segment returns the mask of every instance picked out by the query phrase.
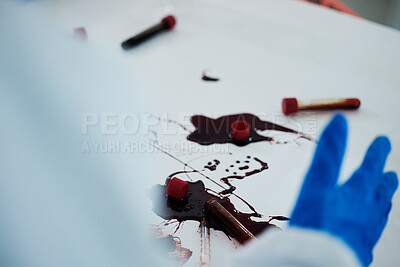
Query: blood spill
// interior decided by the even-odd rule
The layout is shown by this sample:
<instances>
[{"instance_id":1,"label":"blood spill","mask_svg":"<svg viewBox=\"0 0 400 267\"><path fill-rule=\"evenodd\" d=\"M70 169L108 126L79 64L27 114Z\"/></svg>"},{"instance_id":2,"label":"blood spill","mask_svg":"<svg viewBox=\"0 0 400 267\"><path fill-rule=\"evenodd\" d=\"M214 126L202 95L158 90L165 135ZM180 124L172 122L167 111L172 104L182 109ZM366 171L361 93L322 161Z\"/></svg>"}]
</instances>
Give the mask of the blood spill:
<instances>
[{"instance_id":1,"label":"blood spill","mask_svg":"<svg viewBox=\"0 0 400 267\"><path fill-rule=\"evenodd\" d=\"M209 227L223 231L228 237L232 237L236 239L240 242L240 237L236 237L223 223L217 221L211 216L205 212L204 206L207 201L214 198L220 204L254 235L258 235L268 228L279 228L269 222L272 220L280 220L287 217L281 216L277 216L267 221L255 221L251 218L263 218L263 216L257 212L253 206L249 204L246 200L233 192L236 188L232 185L227 189L225 189L219 193L205 187L203 181L192 182L188 182L189 186L189 190L183 199L179 200L166 196L167 185L174 175L187 172L185 171L178 171L168 177L164 185L154 185L150 194L153 204L153 212L165 220L171 220L175 219L180 224L187 220L198 221L200 224L204 219L208 223ZM190 166L189 164L182 161L171 154L155 146L153 146L170 157L183 164L185 168L188 167L194 172L199 174L219 187L225 188L210 177ZM249 207L252 213L245 213L238 211L228 197L223 195L235 196ZM268 168L267 164L256 158L253 158L261 164L261 167L245 173L243 178L260 172ZM206 166L213 165L213 162L209 161ZM248 155L247 159L252 158ZM220 162L214 160L214 163ZM232 167L235 165L229 165Z\"/></svg>"},{"instance_id":2,"label":"blood spill","mask_svg":"<svg viewBox=\"0 0 400 267\"><path fill-rule=\"evenodd\" d=\"M252 175L256 174L268 169L268 164L259 159L255 157L253 159L260 164L260 168L257 168L250 171L245 172L245 174L241 175L237 175L236 171L235 173L234 171L234 175L227 176L220 179L220 180L230 187L229 189L234 189L230 191L232 192L236 189L235 188L230 182L231 179L238 179L240 180ZM247 165L237 168L240 170L244 170L249 169L249 166ZM223 190L227 192L229 191L225 190ZM222 194L222 193L223 192L219 193Z\"/></svg>"},{"instance_id":3,"label":"blood spill","mask_svg":"<svg viewBox=\"0 0 400 267\"><path fill-rule=\"evenodd\" d=\"M274 225L267 221L254 221L250 218L254 217L261 218L261 215L257 213L244 213L237 211L234 205L233 205L228 197L222 197L210 193L208 189L206 189L202 181L193 182L189 182L189 190L184 199L178 200L171 198L166 195L166 188L170 180L169 177L164 185L157 185L153 186L151 196L153 204L153 210L157 215L166 220L176 219L177 221L182 222L188 220L192 220L200 222L205 218L209 226L210 227L222 231L229 236L236 238L225 226L212 218L204 210L204 204L210 199L214 198L254 235L257 236L265 230L271 228L278 228Z\"/></svg>"},{"instance_id":4,"label":"blood spill","mask_svg":"<svg viewBox=\"0 0 400 267\"><path fill-rule=\"evenodd\" d=\"M251 156L247 156L246 160L243 162L247 165L242 165L237 167L237 169L243 173L243 171L247 171L244 174L238 175L236 171L233 172L233 175L229 175L220 179L220 181L224 183L230 187L221 191L217 194L224 195L232 194L235 191L236 187L231 184L229 180L236 179L240 180L268 169L268 164L265 162L256 157L253 158L253 160L260 164L260 167L252 170L248 170L250 169L249 163L250 163L249 159L251 159ZM219 159L212 162L207 162L209 163L203 167L207 169L211 171L215 171L220 163ZM231 172L231 170L236 165L230 165L230 168L226 168L225 171L227 173ZM239 160L234 161L238 164L242 162Z\"/></svg>"},{"instance_id":5,"label":"blood spill","mask_svg":"<svg viewBox=\"0 0 400 267\"><path fill-rule=\"evenodd\" d=\"M242 113L243 114L238 114L223 116L216 119L211 118L201 115L196 115L191 117L191 122L196 129L187 137L187 139L202 145L220 144L227 143L232 143L239 146L243 146L253 142L268 141L273 141L273 137L264 136L257 133L257 131L272 130L302 135L299 137L311 140L313 139L299 132L271 122L261 120L260 118L252 114ZM232 123L236 121L246 121L250 126L249 139L242 141L240 141L233 139L230 132Z\"/></svg>"},{"instance_id":6,"label":"blood spill","mask_svg":"<svg viewBox=\"0 0 400 267\"><path fill-rule=\"evenodd\" d=\"M220 161L216 159L214 159L213 162L208 162L208 164L203 167L211 171L215 171L217 168L217 167L220 163Z\"/></svg>"},{"instance_id":7,"label":"blood spill","mask_svg":"<svg viewBox=\"0 0 400 267\"><path fill-rule=\"evenodd\" d=\"M210 77L212 76L207 75L206 71L203 71L202 76L202 80L204 81L213 82L217 82L221 79L214 77Z\"/></svg>"}]
</instances>

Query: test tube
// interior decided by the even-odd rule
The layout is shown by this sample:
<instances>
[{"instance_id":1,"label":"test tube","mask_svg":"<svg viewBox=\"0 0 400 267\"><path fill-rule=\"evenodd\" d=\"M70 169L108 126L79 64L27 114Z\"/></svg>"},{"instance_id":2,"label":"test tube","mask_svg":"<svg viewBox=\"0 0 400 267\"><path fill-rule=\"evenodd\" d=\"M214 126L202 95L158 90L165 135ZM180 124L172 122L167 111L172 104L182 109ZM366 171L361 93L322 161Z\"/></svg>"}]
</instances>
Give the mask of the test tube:
<instances>
[{"instance_id":1,"label":"test tube","mask_svg":"<svg viewBox=\"0 0 400 267\"><path fill-rule=\"evenodd\" d=\"M203 220L200 224L200 240L201 244L200 251L200 267L210 267L210 229L204 217Z\"/></svg>"},{"instance_id":2,"label":"test tube","mask_svg":"<svg viewBox=\"0 0 400 267\"><path fill-rule=\"evenodd\" d=\"M206 202L205 207L206 212L210 214L210 216L228 229L228 230L239 242L244 243L249 240L256 240L256 237L241 223L224 207L215 199L213 198Z\"/></svg>"},{"instance_id":3,"label":"test tube","mask_svg":"<svg viewBox=\"0 0 400 267\"><path fill-rule=\"evenodd\" d=\"M304 110L322 110L351 109L358 109L361 103L359 99L355 98L345 98L329 99L307 100L299 100L295 98L284 98L282 101L282 110L285 115L293 114L299 111Z\"/></svg>"}]
</instances>

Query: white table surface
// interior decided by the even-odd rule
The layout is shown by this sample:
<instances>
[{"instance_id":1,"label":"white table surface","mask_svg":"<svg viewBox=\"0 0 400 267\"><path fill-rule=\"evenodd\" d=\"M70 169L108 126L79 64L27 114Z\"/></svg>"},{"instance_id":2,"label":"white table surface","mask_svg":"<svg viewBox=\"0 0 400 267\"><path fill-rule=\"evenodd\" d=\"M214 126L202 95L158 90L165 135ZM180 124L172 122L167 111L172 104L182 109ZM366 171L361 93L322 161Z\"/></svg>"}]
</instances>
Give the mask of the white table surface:
<instances>
[{"instance_id":1,"label":"white table surface","mask_svg":"<svg viewBox=\"0 0 400 267\"><path fill-rule=\"evenodd\" d=\"M202 0L84 1L43 1L27 2L23 8L42 9L50 19L59 19L62 30L69 34L73 28L83 26L88 32L87 42L101 47L130 66L132 74L142 87L134 90L143 90L151 96L152 106L146 111L160 115L168 114L169 118L181 121L190 128L189 116L195 114L207 114L214 117L241 112L249 112L318 136L333 113L327 112L287 117L281 116L281 98L293 96L301 98L356 97L361 98L361 108L355 112L345 112L349 122L348 148L341 175L341 181L346 180L360 163L368 144L378 135L386 134L392 141L392 151L387 163L387 170L400 171L400 122L396 118L400 111L397 100L400 96L400 32L371 22L306 3L289 0ZM269 170L246 180L238 186L237 193L244 196L265 215L289 215L314 149L314 144L301 140L301 144L273 145L263 142L240 148L230 145L221 145L218 149L230 150L236 158L244 157L248 154L256 155L266 160L270 166ZM398 191L393 200L393 207L388 224L375 250L373 266L394 266L400 259L400 195ZM171 32L163 34L128 52L121 51L120 42L156 22L165 15L170 13L174 14L178 21L176 28ZM186 222L177 235L182 237L183 246L192 249L193 255L186 266L196 265L198 260L198 248L197 223ZM223 263L228 254L219 252L227 246L237 250L236 245L219 232L212 235L213 249L213 263ZM183 167L162 154L157 154L158 166L154 183L162 183L167 175ZM187 144L186 133L180 130L171 134L157 128L161 142ZM188 161L198 156L204 156L204 162L215 157L212 153L195 153L191 155L177 153L182 160ZM221 78L217 84L201 81L202 70L209 70L211 75ZM277 138L293 138L289 135L281 135ZM193 165L204 163L194 160ZM177 125L169 125L173 131Z\"/></svg>"}]
</instances>

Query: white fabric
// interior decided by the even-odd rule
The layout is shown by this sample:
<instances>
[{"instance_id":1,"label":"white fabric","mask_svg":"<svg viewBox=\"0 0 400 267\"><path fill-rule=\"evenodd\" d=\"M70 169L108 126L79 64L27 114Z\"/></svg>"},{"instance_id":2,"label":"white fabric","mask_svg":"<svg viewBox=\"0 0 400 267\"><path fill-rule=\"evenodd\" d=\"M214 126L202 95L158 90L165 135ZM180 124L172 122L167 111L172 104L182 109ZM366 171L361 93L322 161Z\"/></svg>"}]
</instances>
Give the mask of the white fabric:
<instances>
[{"instance_id":1,"label":"white fabric","mask_svg":"<svg viewBox=\"0 0 400 267\"><path fill-rule=\"evenodd\" d=\"M256 241L244 248L232 261L228 266L272 266L276 267L283 266L313 266L318 267L322 266L329 267L329 266L336 267L357 267L361 265L355 253L341 240L325 232L300 228L292 227L286 230L274 232L267 232Z\"/></svg>"},{"instance_id":2,"label":"white fabric","mask_svg":"<svg viewBox=\"0 0 400 267\"><path fill-rule=\"evenodd\" d=\"M2 118L0 136L0 266L97 266L168 266L162 250L150 239L147 201L144 188L148 188L147 176L151 176L149 153L131 153L83 152L83 143L132 142L139 143L145 138L142 134L126 135L119 131L115 134L103 134L100 121L91 127L86 135L81 128L81 117L90 112L100 116L109 112L128 112L140 114L144 100L134 81L124 74L123 64L108 59L97 49L51 32L50 26L41 24L34 15L8 6L5 0L0 5L0 113Z\"/></svg>"}]
</instances>

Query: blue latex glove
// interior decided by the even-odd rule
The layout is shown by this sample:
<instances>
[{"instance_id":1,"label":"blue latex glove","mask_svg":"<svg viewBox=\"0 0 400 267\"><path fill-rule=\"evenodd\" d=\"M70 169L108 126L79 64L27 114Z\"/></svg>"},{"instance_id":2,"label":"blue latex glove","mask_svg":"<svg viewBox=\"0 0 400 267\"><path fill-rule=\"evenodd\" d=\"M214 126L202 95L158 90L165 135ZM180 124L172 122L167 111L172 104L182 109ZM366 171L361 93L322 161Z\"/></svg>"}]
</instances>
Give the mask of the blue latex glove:
<instances>
[{"instance_id":1,"label":"blue latex glove","mask_svg":"<svg viewBox=\"0 0 400 267\"><path fill-rule=\"evenodd\" d=\"M391 148L388 137L377 137L367 151L362 164L345 184L338 186L337 182L346 146L347 126L345 118L341 115L336 115L323 132L316 150L311 166L305 179L292 215L290 225L316 229L328 232L339 237L347 243L355 251L364 267L372 263L372 250L379 238L387 222L391 206L391 199L398 186L397 175L393 172L383 173L386 160Z\"/></svg>"}]
</instances>

